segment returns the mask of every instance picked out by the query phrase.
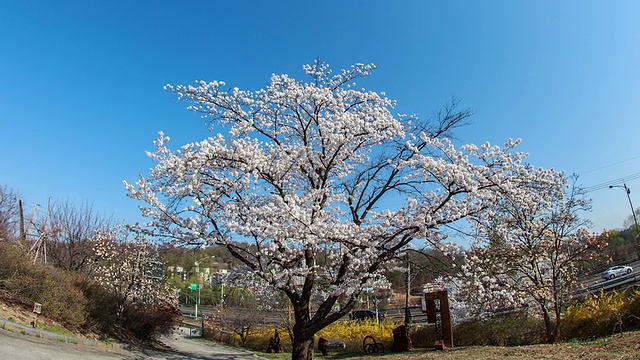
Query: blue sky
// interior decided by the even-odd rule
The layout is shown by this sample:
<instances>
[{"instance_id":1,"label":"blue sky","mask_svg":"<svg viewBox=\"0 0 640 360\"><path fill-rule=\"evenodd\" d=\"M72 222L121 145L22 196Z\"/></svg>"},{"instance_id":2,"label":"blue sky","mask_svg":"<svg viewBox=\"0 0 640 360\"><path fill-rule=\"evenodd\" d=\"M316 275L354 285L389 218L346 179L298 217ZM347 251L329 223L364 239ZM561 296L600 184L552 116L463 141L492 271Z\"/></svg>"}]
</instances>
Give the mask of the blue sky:
<instances>
[{"instance_id":1,"label":"blue sky","mask_svg":"<svg viewBox=\"0 0 640 360\"><path fill-rule=\"evenodd\" d=\"M588 188L627 177L632 199L640 207L640 10L639 1L327 1L0 1L0 183L20 192L27 205L46 204L47 199L92 203L94 210L117 219L140 220L135 201L127 198L121 180L135 181L139 172L147 173L152 164L145 155L160 129L170 136L173 148L209 136L201 120L162 88L166 84L190 84L197 80L222 80L239 88L258 89L267 83L270 73L286 73L301 79L301 66L319 57L337 69L359 62L378 64L378 70L361 85L398 100L397 111L427 116L454 95L462 99L461 106L474 108L473 124L457 133L461 143L502 143L508 138L522 138L521 151L529 152L531 164L580 174L580 183ZM631 211L623 190L605 188L588 193L593 200L593 211L585 216L594 222L593 232L620 227Z\"/></svg>"}]
</instances>

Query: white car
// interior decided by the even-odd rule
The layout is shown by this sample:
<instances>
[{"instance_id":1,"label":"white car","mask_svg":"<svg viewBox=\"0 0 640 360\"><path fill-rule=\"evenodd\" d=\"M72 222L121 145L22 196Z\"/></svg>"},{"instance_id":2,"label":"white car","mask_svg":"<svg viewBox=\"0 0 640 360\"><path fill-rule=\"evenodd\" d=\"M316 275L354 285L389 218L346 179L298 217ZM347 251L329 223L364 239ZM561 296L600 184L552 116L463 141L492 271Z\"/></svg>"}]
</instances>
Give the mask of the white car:
<instances>
[{"instance_id":1,"label":"white car","mask_svg":"<svg viewBox=\"0 0 640 360\"><path fill-rule=\"evenodd\" d=\"M633 271L632 267L628 266L624 266L620 265L621 266L615 266L611 267L602 273L601 276L602 279L609 280L613 279L618 276L621 276L629 274Z\"/></svg>"}]
</instances>

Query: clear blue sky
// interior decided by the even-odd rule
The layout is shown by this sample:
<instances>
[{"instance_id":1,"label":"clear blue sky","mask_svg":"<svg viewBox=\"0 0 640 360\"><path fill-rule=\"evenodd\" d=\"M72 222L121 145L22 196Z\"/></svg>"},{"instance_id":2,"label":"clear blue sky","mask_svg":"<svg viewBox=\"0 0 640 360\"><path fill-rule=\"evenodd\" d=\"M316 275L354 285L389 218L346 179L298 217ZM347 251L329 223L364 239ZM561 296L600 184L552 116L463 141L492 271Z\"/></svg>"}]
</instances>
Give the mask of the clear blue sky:
<instances>
[{"instance_id":1,"label":"clear blue sky","mask_svg":"<svg viewBox=\"0 0 640 360\"><path fill-rule=\"evenodd\" d=\"M398 102L397 111L427 116L454 94L462 100L462 106L474 108L473 124L457 135L464 142L502 144L508 137L524 139L520 149L531 154L531 164L581 174L580 183L589 187L629 176L632 200L640 207L640 175L640 146L640 1L304 1L12 1L0 0L0 183L20 192L26 204L46 204L48 198L92 203L95 210L118 219L140 220L135 201L127 198L121 180L135 181L139 172L146 173L152 165L145 154L160 129L170 136L174 147L209 136L201 120L162 88L166 84L190 84L197 80L222 80L240 88L256 89L266 84L271 73L285 73L301 78L301 66L319 57L338 69L359 61L379 65L373 76L360 85L386 93ZM606 188L589 193L595 209L586 216L594 221L594 231L619 227L631 211L623 190Z\"/></svg>"}]
</instances>

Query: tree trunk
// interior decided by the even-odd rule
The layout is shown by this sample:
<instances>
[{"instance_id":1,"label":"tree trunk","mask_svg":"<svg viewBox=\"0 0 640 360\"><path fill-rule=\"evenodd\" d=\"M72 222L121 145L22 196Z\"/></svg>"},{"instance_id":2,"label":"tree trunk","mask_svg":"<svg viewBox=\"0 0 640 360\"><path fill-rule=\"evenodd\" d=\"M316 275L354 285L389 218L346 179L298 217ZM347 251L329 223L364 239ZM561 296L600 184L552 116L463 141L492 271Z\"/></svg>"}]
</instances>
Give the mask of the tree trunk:
<instances>
[{"instance_id":1,"label":"tree trunk","mask_svg":"<svg viewBox=\"0 0 640 360\"><path fill-rule=\"evenodd\" d=\"M542 309L545 326L547 339L547 343L552 344L554 344L556 340L557 336L557 329L556 324L552 323L549 313L548 309L543 305L541 305Z\"/></svg>"},{"instance_id":2,"label":"tree trunk","mask_svg":"<svg viewBox=\"0 0 640 360\"><path fill-rule=\"evenodd\" d=\"M302 300L294 301L292 299L292 303L294 310L295 322L293 326L292 351L292 360L313 360L314 332L310 331L308 327L310 318L309 313L309 304L308 299L310 295L310 291L302 293Z\"/></svg>"},{"instance_id":3,"label":"tree trunk","mask_svg":"<svg viewBox=\"0 0 640 360\"><path fill-rule=\"evenodd\" d=\"M294 333L293 344L292 356L292 360L312 360L313 358L314 343L313 336L309 337L302 337L298 334Z\"/></svg>"},{"instance_id":4,"label":"tree trunk","mask_svg":"<svg viewBox=\"0 0 640 360\"><path fill-rule=\"evenodd\" d=\"M560 332L561 320L561 311L559 303L559 301L556 301L555 306L555 324L554 335L555 333L554 340L554 344L557 340L557 338Z\"/></svg>"}]
</instances>

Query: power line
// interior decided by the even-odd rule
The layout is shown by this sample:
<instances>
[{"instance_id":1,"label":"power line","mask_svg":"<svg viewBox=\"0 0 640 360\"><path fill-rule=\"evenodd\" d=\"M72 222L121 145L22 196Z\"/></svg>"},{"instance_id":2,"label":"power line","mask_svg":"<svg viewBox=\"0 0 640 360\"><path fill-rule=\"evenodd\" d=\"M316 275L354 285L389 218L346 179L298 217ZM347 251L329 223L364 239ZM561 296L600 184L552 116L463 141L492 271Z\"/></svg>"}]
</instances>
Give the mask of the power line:
<instances>
[{"instance_id":1,"label":"power line","mask_svg":"<svg viewBox=\"0 0 640 360\"><path fill-rule=\"evenodd\" d=\"M606 188L607 188L611 185L618 185L621 183L623 183L640 178L640 172L638 173L632 174L624 177L612 180L602 183L584 188L585 192L590 192L600 190Z\"/></svg>"},{"instance_id":2,"label":"power line","mask_svg":"<svg viewBox=\"0 0 640 360\"><path fill-rule=\"evenodd\" d=\"M596 171L600 170L627 162L633 160L640 158L640 155L638 155L628 159L619 161L615 163L607 165L594 169L593 169L580 173L580 175L585 174Z\"/></svg>"}]
</instances>

